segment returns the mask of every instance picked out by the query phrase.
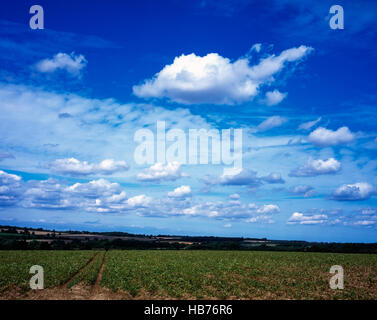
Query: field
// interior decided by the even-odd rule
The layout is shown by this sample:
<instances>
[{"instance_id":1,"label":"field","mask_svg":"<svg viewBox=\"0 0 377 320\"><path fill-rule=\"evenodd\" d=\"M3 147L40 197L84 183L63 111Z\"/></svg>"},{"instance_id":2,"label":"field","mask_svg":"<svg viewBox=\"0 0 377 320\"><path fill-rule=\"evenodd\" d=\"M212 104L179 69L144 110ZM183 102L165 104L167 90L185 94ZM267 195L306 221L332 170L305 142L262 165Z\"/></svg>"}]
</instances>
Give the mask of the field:
<instances>
[{"instance_id":1,"label":"field","mask_svg":"<svg viewBox=\"0 0 377 320\"><path fill-rule=\"evenodd\" d=\"M285 252L220 251L156 250L112 250L106 251L0 251L0 298L5 299L179 299L377 299L377 255L367 254L352 254ZM29 290L29 270L32 265L43 265L45 276L45 290ZM344 270L344 290L331 290L328 282L332 276L329 272L331 265L341 265Z\"/></svg>"}]
</instances>

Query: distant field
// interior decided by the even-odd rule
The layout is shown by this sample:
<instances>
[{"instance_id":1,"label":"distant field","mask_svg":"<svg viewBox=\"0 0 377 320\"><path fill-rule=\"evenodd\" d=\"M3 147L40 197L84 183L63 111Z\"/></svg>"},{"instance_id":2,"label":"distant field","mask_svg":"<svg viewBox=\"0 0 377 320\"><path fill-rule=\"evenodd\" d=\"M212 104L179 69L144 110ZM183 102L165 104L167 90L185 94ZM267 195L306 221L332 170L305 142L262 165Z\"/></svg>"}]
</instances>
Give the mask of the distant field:
<instances>
[{"instance_id":1,"label":"distant field","mask_svg":"<svg viewBox=\"0 0 377 320\"><path fill-rule=\"evenodd\" d=\"M120 251L115 250L107 252L99 251L0 251L0 297L4 299L15 298L13 292L17 288L22 288L22 295L18 294L16 298L55 298L74 299L109 298L124 299L141 298L164 299L169 298L192 299L371 299L377 299L377 255L365 254L350 254L278 252L224 251L206 251L130 250ZM37 293L28 290L28 282L30 278L29 267L35 264L43 266L45 271L45 289ZM331 265L341 265L344 269L344 290L333 290L329 288L330 270Z\"/></svg>"}]
</instances>

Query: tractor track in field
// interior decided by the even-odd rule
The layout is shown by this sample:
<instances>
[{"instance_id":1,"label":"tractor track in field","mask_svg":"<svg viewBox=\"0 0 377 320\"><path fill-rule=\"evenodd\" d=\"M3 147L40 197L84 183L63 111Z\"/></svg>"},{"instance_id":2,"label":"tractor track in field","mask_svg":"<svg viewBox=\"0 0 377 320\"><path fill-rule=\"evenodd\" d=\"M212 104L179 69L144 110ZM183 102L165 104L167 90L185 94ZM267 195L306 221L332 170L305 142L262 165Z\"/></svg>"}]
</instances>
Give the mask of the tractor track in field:
<instances>
[{"instance_id":1,"label":"tractor track in field","mask_svg":"<svg viewBox=\"0 0 377 320\"><path fill-rule=\"evenodd\" d=\"M97 277L95 282L91 289L91 299L95 300L102 299L104 298L102 292L103 292L103 288L101 285L102 276L106 261L107 250L105 253L103 257L101 266L97 275Z\"/></svg>"},{"instance_id":2,"label":"tractor track in field","mask_svg":"<svg viewBox=\"0 0 377 320\"><path fill-rule=\"evenodd\" d=\"M80 267L78 271L71 277L60 286L62 288L67 289L70 282L71 283L84 269L85 268L91 263L92 263L95 258L99 253L98 251L97 253L92 256L82 267Z\"/></svg>"},{"instance_id":3,"label":"tractor track in field","mask_svg":"<svg viewBox=\"0 0 377 320\"><path fill-rule=\"evenodd\" d=\"M101 252L95 254L68 280L59 286L42 290L30 291L24 296L20 295L19 299L36 300L110 300L133 299L128 293L122 292L114 292L109 289L102 286L101 285L102 276L106 261L107 251L105 251L102 260L101 266L97 274L95 282L93 285L85 285L82 281L69 288L68 285L78 277L85 268L90 265ZM17 291L13 294L16 295Z\"/></svg>"}]
</instances>

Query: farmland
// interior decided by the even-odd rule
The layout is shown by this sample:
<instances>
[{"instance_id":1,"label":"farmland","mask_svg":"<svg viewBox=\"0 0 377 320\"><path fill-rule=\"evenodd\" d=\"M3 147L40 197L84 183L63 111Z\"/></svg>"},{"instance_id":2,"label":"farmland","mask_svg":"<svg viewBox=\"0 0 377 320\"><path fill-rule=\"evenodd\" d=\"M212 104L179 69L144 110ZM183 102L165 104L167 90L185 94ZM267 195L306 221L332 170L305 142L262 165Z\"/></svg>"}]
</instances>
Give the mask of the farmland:
<instances>
[{"instance_id":1,"label":"farmland","mask_svg":"<svg viewBox=\"0 0 377 320\"><path fill-rule=\"evenodd\" d=\"M0 298L5 299L51 299L55 298L74 299L93 299L95 293L99 293L102 299L268 299L377 299L377 254L352 254L297 252L232 251L156 250L64 251L47 251L0 251ZM31 276L29 270L32 265L43 265L45 276L45 289L36 291L28 289L28 283ZM329 281L332 276L329 272L331 265L341 265L344 270L344 290L333 290L329 288ZM16 289L18 294L14 295Z\"/></svg>"}]
</instances>

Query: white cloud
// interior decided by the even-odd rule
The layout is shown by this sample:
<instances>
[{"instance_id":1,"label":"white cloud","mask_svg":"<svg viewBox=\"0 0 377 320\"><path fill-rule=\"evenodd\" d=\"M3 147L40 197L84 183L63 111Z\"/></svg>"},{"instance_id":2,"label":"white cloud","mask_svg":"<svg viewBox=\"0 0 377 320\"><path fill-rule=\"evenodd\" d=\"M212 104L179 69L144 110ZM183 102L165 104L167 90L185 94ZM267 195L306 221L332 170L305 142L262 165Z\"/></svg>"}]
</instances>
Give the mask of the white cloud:
<instances>
[{"instance_id":1,"label":"white cloud","mask_svg":"<svg viewBox=\"0 0 377 320\"><path fill-rule=\"evenodd\" d=\"M118 183L112 183L104 179L94 180L87 183L76 183L69 186L65 186L53 179L41 181L32 181L25 184L25 190L22 201L20 203L23 207L28 208L53 209L76 209L99 213L124 212L131 210L135 210L142 209L148 206L153 199L144 195L138 195L128 198L126 193Z\"/></svg>"},{"instance_id":2,"label":"white cloud","mask_svg":"<svg viewBox=\"0 0 377 320\"><path fill-rule=\"evenodd\" d=\"M288 93L282 93L279 91L275 89L275 90L267 92L263 101L266 105L271 106L279 104L280 102L286 98L287 94Z\"/></svg>"},{"instance_id":3,"label":"white cloud","mask_svg":"<svg viewBox=\"0 0 377 320\"><path fill-rule=\"evenodd\" d=\"M359 220L361 221L357 221L353 224L355 225L359 225L366 226L377 224L377 221L371 220Z\"/></svg>"},{"instance_id":4,"label":"white cloud","mask_svg":"<svg viewBox=\"0 0 377 320\"><path fill-rule=\"evenodd\" d=\"M0 171L0 185L5 185L13 183L18 182L21 180L21 177L17 175L13 174L9 174L1 170Z\"/></svg>"},{"instance_id":5,"label":"white cloud","mask_svg":"<svg viewBox=\"0 0 377 320\"><path fill-rule=\"evenodd\" d=\"M247 221L245 222L252 223L258 223L256 222L265 223L274 223L275 221L268 216L262 215L258 216L255 216L245 220Z\"/></svg>"},{"instance_id":6,"label":"white cloud","mask_svg":"<svg viewBox=\"0 0 377 320\"><path fill-rule=\"evenodd\" d=\"M255 44L251 47L250 52L254 51L258 53L259 52L261 51L262 45L261 43L257 43Z\"/></svg>"},{"instance_id":7,"label":"white cloud","mask_svg":"<svg viewBox=\"0 0 377 320\"><path fill-rule=\"evenodd\" d=\"M124 171L129 169L129 167L125 161L115 161L112 159L106 159L98 164L91 164L86 161L80 161L74 158L68 158L64 159L58 159L48 165L48 167L56 173L65 174L76 176L83 175L93 175L100 174L109 175L119 171Z\"/></svg>"},{"instance_id":8,"label":"white cloud","mask_svg":"<svg viewBox=\"0 0 377 320\"><path fill-rule=\"evenodd\" d=\"M52 57L54 58L49 59L45 59L40 61L36 64L36 69L41 72L46 73L51 73L57 70L64 70L71 74L76 76L80 74L81 70L87 65L87 61L83 55L75 55L73 52L69 55L65 53L58 53Z\"/></svg>"},{"instance_id":9,"label":"white cloud","mask_svg":"<svg viewBox=\"0 0 377 320\"><path fill-rule=\"evenodd\" d=\"M361 210L361 214L366 215L372 215L376 213L377 211L376 209L368 208L363 209Z\"/></svg>"},{"instance_id":10,"label":"white cloud","mask_svg":"<svg viewBox=\"0 0 377 320\"><path fill-rule=\"evenodd\" d=\"M187 174L182 173L180 169L181 165L177 162L170 162L166 164L157 163L137 174L137 179L141 181L154 181L158 182L163 181L173 181L185 176Z\"/></svg>"},{"instance_id":11,"label":"white cloud","mask_svg":"<svg viewBox=\"0 0 377 320\"><path fill-rule=\"evenodd\" d=\"M359 183L351 184L344 184L338 188L333 192L332 197L335 200L345 201L349 201L364 200L369 198L373 195L377 195L377 189L372 185L368 183L364 182L357 182Z\"/></svg>"},{"instance_id":12,"label":"white cloud","mask_svg":"<svg viewBox=\"0 0 377 320\"><path fill-rule=\"evenodd\" d=\"M21 180L22 180L20 176L12 174L9 174L1 170L0 171L0 206L8 206L16 204L19 200L20 196L22 195Z\"/></svg>"},{"instance_id":13,"label":"white cloud","mask_svg":"<svg viewBox=\"0 0 377 320\"><path fill-rule=\"evenodd\" d=\"M261 178L261 180L262 180L268 183L273 184L281 184L285 183L285 181L282 177L280 173L274 172L273 172L268 175Z\"/></svg>"},{"instance_id":14,"label":"white cloud","mask_svg":"<svg viewBox=\"0 0 377 320\"><path fill-rule=\"evenodd\" d=\"M260 180L257 176L257 172L249 170L243 168L235 171L234 174L225 174L221 175L219 179L214 179L216 180L212 181L213 184L230 185L249 185L256 186L260 185Z\"/></svg>"},{"instance_id":15,"label":"white cloud","mask_svg":"<svg viewBox=\"0 0 377 320\"><path fill-rule=\"evenodd\" d=\"M147 196L143 194L143 195L134 196L134 197L128 199L127 201L128 205L132 206L133 207L147 207L150 203L152 200L152 198L148 197Z\"/></svg>"},{"instance_id":16,"label":"white cloud","mask_svg":"<svg viewBox=\"0 0 377 320\"><path fill-rule=\"evenodd\" d=\"M129 103L121 104L113 99L89 99L72 93L62 94L41 90L40 88L17 85L0 84L0 138L3 136L1 150L10 151L16 146L20 151L14 155L18 157L12 161L12 170L44 173L48 171L41 172L40 163L47 163L56 159L73 157L93 163L98 163L105 159L123 160L132 165L134 158L135 144L129 142L133 140L136 129L145 128L154 131L157 120L165 119L167 127L180 128L186 132L190 129L197 128L212 129L211 125L203 118L193 114L187 109L181 108L170 110L154 105ZM60 118L58 114L71 114L69 118ZM131 173L136 175L136 171Z\"/></svg>"},{"instance_id":17,"label":"white cloud","mask_svg":"<svg viewBox=\"0 0 377 320\"><path fill-rule=\"evenodd\" d=\"M120 184L108 181L104 179L93 180L87 183L76 183L68 186L65 181L60 181L53 179L38 181L31 180L27 182L22 181L21 177L0 171L0 206L7 206L17 205L26 208L33 208L53 210L83 210L96 213L125 213L131 210L141 216L164 217L184 215L205 217L220 220L245 220L252 218L256 220L254 222L273 223L269 216L280 211L279 206L272 204L267 204L259 206L255 204L246 205L237 199L231 199L225 202L221 201L209 201L197 203L189 196L192 189L188 186L182 186L176 189L166 197L153 199L144 194L127 197L127 193ZM19 188L18 192L12 192L12 188L17 191L15 187Z\"/></svg>"},{"instance_id":18,"label":"white cloud","mask_svg":"<svg viewBox=\"0 0 377 320\"><path fill-rule=\"evenodd\" d=\"M302 213L298 212L294 212L287 222L289 224L299 224L303 225L308 224L306 225L315 224L322 224L327 222L328 220L328 216L324 214L305 215Z\"/></svg>"},{"instance_id":19,"label":"white cloud","mask_svg":"<svg viewBox=\"0 0 377 320\"><path fill-rule=\"evenodd\" d=\"M278 116L272 116L260 123L257 128L259 132L260 131L265 131L273 128L278 127L285 123L287 120L286 118Z\"/></svg>"},{"instance_id":20,"label":"white cloud","mask_svg":"<svg viewBox=\"0 0 377 320\"><path fill-rule=\"evenodd\" d=\"M183 209L182 213L186 215L198 215L198 210L197 210L199 206L194 206L192 207L191 207Z\"/></svg>"},{"instance_id":21,"label":"white cloud","mask_svg":"<svg viewBox=\"0 0 377 320\"><path fill-rule=\"evenodd\" d=\"M64 186L60 184L57 180L49 178L51 179L39 181L29 181L25 186L25 190L22 201L19 202L23 207L28 208L51 209L57 209L61 210L66 209L70 209L81 205L85 202L79 200L75 196L71 197L69 193L65 192Z\"/></svg>"},{"instance_id":22,"label":"white cloud","mask_svg":"<svg viewBox=\"0 0 377 320\"><path fill-rule=\"evenodd\" d=\"M271 223L275 222L271 219L271 215L280 212L280 208L276 205L270 204L259 206L254 204L246 205L239 201L231 200L228 202L224 202L220 201L216 202L207 202L191 205L181 210L180 214L194 216L201 216L213 218L220 220L242 220L246 222L252 222Z\"/></svg>"},{"instance_id":23,"label":"white cloud","mask_svg":"<svg viewBox=\"0 0 377 320\"><path fill-rule=\"evenodd\" d=\"M202 180L205 184L210 185L242 185L254 187L257 187L263 184L263 182L271 184L284 183L286 181L282 178L280 173L273 172L266 176L258 177L256 171L250 170L243 168L239 169L233 169L230 173L222 174L220 177L216 178L208 175L203 177Z\"/></svg>"},{"instance_id":24,"label":"white cloud","mask_svg":"<svg viewBox=\"0 0 377 320\"><path fill-rule=\"evenodd\" d=\"M290 189L289 192L294 193L292 194L302 195L307 198L312 196L315 195L315 192L313 187L306 185L297 185Z\"/></svg>"},{"instance_id":25,"label":"white cloud","mask_svg":"<svg viewBox=\"0 0 377 320\"><path fill-rule=\"evenodd\" d=\"M339 172L341 168L341 163L334 158L330 158L326 160L317 159L317 160L310 158L306 164L292 171L289 175L296 177L309 177L327 174L333 174Z\"/></svg>"},{"instance_id":26,"label":"white cloud","mask_svg":"<svg viewBox=\"0 0 377 320\"><path fill-rule=\"evenodd\" d=\"M307 131L309 130L314 126L321 121L321 117L320 117L315 120L307 122L300 124L300 127L299 125L298 130L303 130Z\"/></svg>"},{"instance_id":27,"label":"white cloud","mask_svg":"<svg viewBox=\"0 0 377 320\"><path fill-rule=\"evenodd\" d=\"M174 189L174 191L168 193L169 198L170 197L181 198L187 197L192 195L192 194L190 186L183 185L180 187L178 187Z\"/></svg>"},{"instance_id":28,"label":"white cloud","mask_svg":"<svg viewBox=\"0 0 377 320\"><path fill-rule=\"evenodd\" d=\"M235 194L232 194L228 197L232 200L239 200L240 199L240 195L237 193L233 193Z\"/></svg>"},{"instance_id":29,"label":"white cloud","mask_svg":"<svg viewBox=\"0 0 377 320\"><path fill-rule=\"evenodd\" d=\"M120 203L126 200L127 199L127 195L125 191L122 191L118 194L113 194L110 196L106 198L106 201L110 203Z\"/></svg>"},{"instance_id":30,"label":"white cloud","mask_svg":"<svg viewBox=\"0 0 377 320\"><path fill-rule=\"evenodd\" d=\"M276 205L270 204L266 204L268 205L263 205L262 207L257 209L257 213L269 214L276 213L280 212L280 208Z\"/></svg>"},{"instance_id":31,"label":"white cloud","mask_svg":"<svg viewBox=\"0 0 377 320\"><path fill-rule=\"evenodd\" d=\"M322 127L318 127L315 131L311 132L308 138L309 142L310 142L317 146L323 147L327 146L331 146L341 144L345 144L353 142L355 138L355 134L350 131L348 127L342 127L334 131Z\"/></svg>"},{"instance_id":32,"label":"white cloud","mask_svg":"<svg viewBox=\"0 0 377 320\"><path fill-rule=\"evenodd\" d=\"M67 192L79 194L82 196L92 198L96 198L100 196L111 196L115 193L121 192L121 186L117 183L112 183L104 179L99 179L97 180L93 180L88 183L76 183L66 188Z\"/></svg>"},{"instance_id":33,"label":"white cloud","mask_svg":"<svg viewBox=\"0 0 377 320\"><path fill-rule=\"evenodd\" d=\"M173 101L186 104L201 103L226 104L234 104L252 100L259 92L259 88L262 84L274 82L274 77L283 69L287 62L299 61L309 53L312 49L303 45L297 48L293 48L283 51L279 56L271 55L261 60L256 65L250 66L248 57L241 58L233 62L229 59L223 57L216 53L211 53L201 57L194 54L184 55L175 58L173 63L166 66L151 79L146 80L143 84L134 86L133 91L135 95L145 98L161 98L166 97Z\"/></svg>"}]
</instances>

